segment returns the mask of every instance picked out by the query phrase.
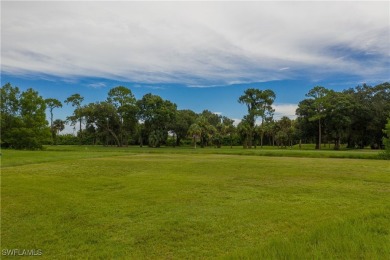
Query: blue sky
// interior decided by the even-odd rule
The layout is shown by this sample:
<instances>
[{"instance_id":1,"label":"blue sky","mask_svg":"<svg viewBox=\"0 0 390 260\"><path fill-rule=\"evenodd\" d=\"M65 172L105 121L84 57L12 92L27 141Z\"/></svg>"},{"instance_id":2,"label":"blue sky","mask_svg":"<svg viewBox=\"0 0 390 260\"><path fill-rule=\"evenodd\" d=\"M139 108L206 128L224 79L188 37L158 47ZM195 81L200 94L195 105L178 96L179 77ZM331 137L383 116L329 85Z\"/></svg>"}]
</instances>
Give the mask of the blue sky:
<instances>
[{"instance_id":1,"label":"blue sky","mask_svg":"<svg viewBox=\"0 0 390 260\"><path fill-rule=\"evenodd\" d=\"M38 90L42 96L57 98L62 101L72 93L79 93L85 97L85 103L104 100L110 88L120 85L130 87L137 99L150 92L156 94L177 104L179 109L191 109L197 112L207 109L238 120L245 114L245 107L236 102L246 88L255 87L274 90L276 94L275 108L278 116L286 115L292 118L297 104L313 86L320 85L337 90L353 87L363 83L373 85L390 80L390 31L389 2L197 2L13 2L1 1L1 32L2 40L1 61L2 85L8 81L24 90L30 87ZM56 113L56 117L63 118L72 113L72 109L66 106Z\"/></svg>"}]
</instances>

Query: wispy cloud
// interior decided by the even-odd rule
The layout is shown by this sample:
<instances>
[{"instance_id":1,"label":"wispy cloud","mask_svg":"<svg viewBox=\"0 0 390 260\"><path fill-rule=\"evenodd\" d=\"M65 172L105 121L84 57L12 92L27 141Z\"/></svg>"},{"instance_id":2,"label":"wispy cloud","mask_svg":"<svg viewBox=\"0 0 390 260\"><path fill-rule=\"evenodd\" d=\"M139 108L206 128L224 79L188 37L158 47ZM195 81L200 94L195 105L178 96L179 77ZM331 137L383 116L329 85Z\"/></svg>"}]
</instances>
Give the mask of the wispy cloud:
<instances>
[{"instance_id":1,"label":"wispy cloud","mask_svg":"<svg viewBox=\"0 0 390 260\"><path fill-rule=\"evenodd\" d=\"M107 86L106 83L102 82L96 82L98 83L93 83L87 84L88 87L93 88L103 88Z\"/></svg>"},{"instance_id":2,"label":"wispy cloud","mask_svg":"<svg viewBox=\"0 0 390 260\"><path fill-rule=\"evenodd\" d=\"M133 84L132 87L137 88L143 88L157 90L161 90L165 89L164 87L160 86L149 85Z\"/></svg>"},{"instance_id":3,"label":"wispy cloud","mask_svg":"<svg viewBox=\"0 0 390 260\"><path fill-rule=\"evenodd\" d=\"M8 73L40 73L62 77L94 77L145 83L180 83L192 86L213 86L227 84L289 79L302 75L315 78L341 73L369 78L388 78L390 65L389 58L389 2L354 2L161 2L157 3L145 2L2 2L2 71Z\"/></svg>"}]
</instances>

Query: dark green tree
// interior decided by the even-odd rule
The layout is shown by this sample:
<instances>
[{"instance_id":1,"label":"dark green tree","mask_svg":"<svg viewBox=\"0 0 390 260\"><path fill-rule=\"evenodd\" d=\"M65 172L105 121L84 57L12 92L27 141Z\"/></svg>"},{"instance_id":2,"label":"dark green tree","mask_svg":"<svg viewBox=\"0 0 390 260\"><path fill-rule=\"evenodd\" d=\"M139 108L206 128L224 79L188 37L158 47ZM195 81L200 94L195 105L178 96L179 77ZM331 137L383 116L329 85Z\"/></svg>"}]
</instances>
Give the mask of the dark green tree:
<instances>
[{"instance_id":1,"label":"dark green tree","mask_svg":"<svg viewBox=\"0 0 390 260\"><path fill-rule=\"evenodd\" d=\"M115 145L119 147L121 146L121 142L118 135L119 116L118 115L117 110L114 105L108 102L94 102L96 103L91 103L83 107L82 112L83 110L83 115L86 119L87 125L93 125L97 127L98 133L104 137L107 145L111 139L111 137L115 144Z\"/></svg>"},{"instance_id":2,"label":"dark green tree","mask_svg":"<svg viewBox=\"0 0 390 260\"><path fill-rule=\"evenodd\" d=\"M53 140L53 144L57 145L57 137L59 133L65 129L65 125L66 123L65 121L60 119L55 119L52 124L51 129Z\"/></svg>"},{"instance_id":3,"label":"dark green tree","mask_svg":"<svg viewBox=\"0 0 390 260\"><path fill-rule=\"evenodd\" d=\"M236 130L235 126L234 125L234 120L224 116L222 119L222 127L223 131L222 132L224 137L228 137L230 146L232 149L233 143L233 135L235 134Z\"/></svg>"},{"instance_id":4,"label":"dark green tree","mask_svg":"<svg viewBox=\"0 0 390 260\"><path fill-rule=\"evenodd\" d=\"M280 147L287 147L287 144L291 146L292 146L292 140L293 134L292 121L291 119L285 116L284 115L281 119L276 122L278 130L275 136L275 139L277 143Z\"/></svg>"},{"instance_id":5,"label":"dark green tree","mask_svg":"<svg viewBox=\"0 0 390 260\"><path fill-rule=\"evenodd\" d=\"M271 117L270 119L265 121L262 125L261 131L263 131L264 136L268 137L268 144L274 146L275 142L275 137L277 130L277 126L275 122Z\"/></svg>"},{"instance_id":6,"label":"dark green tree","mask_svg":"<svg viewBox=\"0 0 390 260\"><path fill-rule=\"evenodd\" d=\"M252 148L254 129L255 125L255 121L257 117L261 117L262 123L263 123L268 114L272 114L273 110L272 105L275 99L275 93L271 90L268 89L263 91L258 89L251 88L244 91L244 95L239 97L238 102L247 106L248 113L245 120L248 125L249 125L248 148Z\"/></svg>"},{"instance_id":7,"label":"dark green tree","mask_svg":"<svg viewBox=\"0 0 390 260\"><path fill-rule=\"evenodd\" d=\"M315 113L314 99L305 99L300 102L299 101L298 107L296 111L297 119L296 126L299 130L300 134L299 139L304 141L302 142L306 143L314 143L318 144L318 123L310 119L314 117Z\"/></svg>"},{"instance_id":8,"label":"dark green tree","mask_svg":"<svg viewBox=\"0 0 390 260\"><path fill-rule=\"evenodd\" d=\"M137 101L139 119L141 119L145 126L145 130L148 137L153 133L152 144L149 144L150 146L157 147L165 143L168 135L168 132L172 126L175 120L177 112L177 105L167 100L164 100L159 96L150 93L143 96L142 99ZM154 139L159 138L158 141Z\"/></svg>"},{"instance_id":9,"label":"dark green tree","mask_svg":"<svg viewBox=\"0 0 390 260\"><path fill-rule=\"evenodd\" d=\"M191 110L177 110L176 114L175 119L170 127L169 127L173 132L176 138L176 140L175 145L179 146L181 142L181 140L185 138L188 134L189 129L192 124L195 123L197 117L196 113Z\"/></svg>"},{"instance_id":10,"label":"dark green tree","mask_svg":"<svg viewBox=\"0 0 390 260\"><path fill-rule=\"evenodd\" d=\"M353 89L344 90L343 93L351 96L352 110L350 114L351 121L348 127L347 136L347 145L349 148L353 148L357 147L362 148L369 145L373 148L379 148L382 141L383 132L381 131L386 123L387 118L390 111L390 84L386 82L373 87L364 84Z\"/></svg>"},{"instance_id":11,"label":"dark green tree","mask_svg":"<svg viewBox=\"0 0 390 260\"><path fill-rule=\"evenodd\" d=\"M311 104L315 107L311 110L315 113L309 118L309 120L318 122L318 144L316 145L316 149L321 149L322 140L322 121L325 116L326 116L325 112L326 102L325 96L327 95L328 91L327 89L321 86L317 86L310 90L306 96L313 99L315 101Z\"/></svg>"},{"instance_id":12,"label":"dark green tree","mask_svg":"<svg viewBox=\"0 0 390 260\"><path fill-rule=\"evenodd\" d=\"M204 117L209 123L211 125L215 127L219 124L220 124L222 120L222 116L218 114L212 112L208 110L203 110L200 116Z\"/></svg>"},{"instance_id":13,"label":"dark green tree","mask_svg":"<svg viewBox=\"0 0 390 260\"><path fill-rule=\"evenodd\" d=\"M108 92L108 96L107 101L115 107L118 117L117 135L120 142L118 146L128 145L128 140L130 135L136 131L137 120L137 116L138 108L136 104L136 100L130 89L123 86L119 86L114 88L113 88Z\"/></svg>"},{"instance_id":14,"label":"dark green tree","mask_svg":"<svg viewBox=\"0 0 390 260\"><path fill-rule=\"evenodd\" d=\"M18 149L27 149L34 150L43 148L43 144L49 141L50 137L50 129L47 125L45 110L46 110L46 104L44 99L37 92L30 88L20 94L17 104L10 101L4 105L5 113L14 118L11 118L12 123L7 122L7 131L4 137L5 138L4 142L6 146ZM10 94L11 98L18 96L18 90L9 85L8 85L2 93ZM2 120L3 118L3 106L2 108Z\"/></svg>"},{"instance_id":15,"label":"dark green tree","mask_svg":"<svg viewBox=\"0 0 390 260\"><path fill-rule=\"evenodd\" d=\"M11 147L11 130L20 126L22 122L20 116L20 91L18 87L14 87L9 83L8 83L1 87L0 99L1 98L0 106L1 110L1 147Z\"/></svg>"},{"instance_id":16,"label":"dark green tree","mask_svg":"<svg viewBox=\"0 0 390 260\"><path fill-rule=\"evenodd\" d=\"M325 122L327 132L334 141L334 149L339 151L342 139L346 136L348 128L351 123L351 115L353 108L351 97L345 93L337 92L330 90L325 97L326 101L325 113L324 124Z\"/></svg>"},{"instance_id":17,"label":"dark green tree","mask_svg":"<svg viewBox=\"0 0 390 260\"><path fill-rule=\"evenodd\" d=\"M251 124L250 120L247 119L247 116L244 116L240 123L239 123L237 127L237 131L240 136L243 146L244 149L247 149L252 143L252 141L250 141L253 137L253 132L252 134L253 128L252 129Z\"/></svg>"},{"instance_id":18,"label":"dark green tree","mask_svg":"<svg viewBox=\"0 0 390 260\"><path fill-rule=\"evenodd\" d=\"M387 121L387 123L383 132L385 136L383 138L383 143L385 147L384 147L385 149L383 153L382 154L383 158L388 159L390 159L390 118L388 118Z\"/></svg>"}]
</instances>

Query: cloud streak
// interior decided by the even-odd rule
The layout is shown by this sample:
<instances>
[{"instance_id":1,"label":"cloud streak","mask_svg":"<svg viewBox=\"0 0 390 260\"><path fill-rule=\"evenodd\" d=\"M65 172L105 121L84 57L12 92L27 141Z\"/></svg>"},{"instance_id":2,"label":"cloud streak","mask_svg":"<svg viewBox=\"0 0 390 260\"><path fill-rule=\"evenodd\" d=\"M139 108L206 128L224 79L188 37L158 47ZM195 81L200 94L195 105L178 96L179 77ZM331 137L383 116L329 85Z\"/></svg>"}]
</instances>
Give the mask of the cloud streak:
<instances>
[{"instance_id":1,"label":"cloud streak","mask_svg":"<svg viewBox=\"0 0 390 260\"><path fill-rule=\"evenodd\" d=\"M107 86L106 83L102 82L95 82L97 83L93 83L87 84L88 87L97 89L98 88L103 88Z\"/></svg>"},{"instance_id":2,"label":"cloud streak","mask_svg":"<svg viewBox=\"0 0 390 260\"><path fill-rule=\"evenodd\" d=\"M362 77L389 78L389 2L316 2L312 3L262 2L193 2L175 3L161 2L157 3L127 2L2 2L2 71L11 74L33 74L40 73L62 77L95 77L144 83L179 83L191 86L207 86L249 82L256 82L296 78L302 75L315 78L337 74L356 75Z\"/></svg>"}]
</instances>

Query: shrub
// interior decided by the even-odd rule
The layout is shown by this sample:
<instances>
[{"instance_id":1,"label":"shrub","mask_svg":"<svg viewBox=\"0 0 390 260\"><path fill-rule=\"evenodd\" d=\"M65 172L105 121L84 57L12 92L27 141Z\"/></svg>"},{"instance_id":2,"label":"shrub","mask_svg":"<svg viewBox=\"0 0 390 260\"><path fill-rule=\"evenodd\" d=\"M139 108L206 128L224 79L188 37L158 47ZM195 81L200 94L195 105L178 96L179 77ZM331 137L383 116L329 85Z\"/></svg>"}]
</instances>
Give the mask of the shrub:
<instances>
[{"instance_id":1,"label":"shrub","mask_svg":"<svg viewBox=\"0 0 390 260\"><path fill-rule=\"evenodd\" d=\"M383 131L385 135L385 137L383 137L383 143L385 147L385 148L384 152L380 154L380 156L381 158L390 160L390 118L389 118L386 125L384 130Z\"/></svg>"}]
</instances>

